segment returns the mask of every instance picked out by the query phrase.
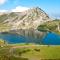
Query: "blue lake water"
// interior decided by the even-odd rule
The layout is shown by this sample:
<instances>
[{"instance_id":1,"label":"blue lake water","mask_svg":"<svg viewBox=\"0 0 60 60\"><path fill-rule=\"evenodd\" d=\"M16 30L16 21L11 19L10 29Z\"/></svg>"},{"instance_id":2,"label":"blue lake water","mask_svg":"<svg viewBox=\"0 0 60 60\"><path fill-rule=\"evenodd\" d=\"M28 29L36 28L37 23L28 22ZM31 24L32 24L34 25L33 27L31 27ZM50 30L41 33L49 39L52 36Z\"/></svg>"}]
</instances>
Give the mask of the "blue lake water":
<instances>
[{"instance_id":1,"label":"blue lake water","mask_svg":"<svg viewBox=\"0 0 60 60\"><path fill-rule=\"evenodd\" d=\"M5 40L9 43L34 43L39 44L52 45L60 45L60 35L58 35L54 33L49 32L49 33L46 34L42 36L38 34L34 36L35 35L31 36L24 36L17 34L0 34L0 39L4 39Z\"/></svg>"},{"instance_id":2,"label":"blue lake water","mask_svg":"<svg viewBox=\"0 0 60 60\"><path fill-rule=\"evenodd\" d=\"M8 42L9 43L13 43L11 44L18 43L35 43L40 44L40 42L41 42L39 38L29 37L31 36L27 37L29 36L24 36L16 34L0 34L0 39L2 39Z\"/></svg>"},{"instance_id":3,"label":"blue lake water","mask_svg":"<svg viewBox=\"0 0 60 60\"><path fill-rule=\"evenodd\" d=\"M48 34L47 32L47 34L42 41L44 43L42 44L49 45L60 45L60 35L57 35L59 34L49 32Z\"/></svg>"}]
</instances>

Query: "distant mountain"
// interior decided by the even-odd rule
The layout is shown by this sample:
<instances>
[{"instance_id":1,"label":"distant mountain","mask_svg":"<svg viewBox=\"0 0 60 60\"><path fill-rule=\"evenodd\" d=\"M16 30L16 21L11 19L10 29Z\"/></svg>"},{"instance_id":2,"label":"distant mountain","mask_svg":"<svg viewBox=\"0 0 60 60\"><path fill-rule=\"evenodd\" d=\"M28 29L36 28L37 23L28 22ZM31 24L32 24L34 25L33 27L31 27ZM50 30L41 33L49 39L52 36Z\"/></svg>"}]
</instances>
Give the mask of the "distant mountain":
<instances>
[{"instance_id":1,"label":"distant mountain","mask_svg":"<svg viewBox=\"0 0 60 60\"><path fill-rule=\"evenodd\" d=\"M0 15L0 25L1 27L5 27L3 29L5 29L6 28L7 31L9 28L10 30L14 30L14 29L37 29L37 28L41 24L45 22L50 21L50 19L49 16L40 8L39 7L36 7L36 8L32 8L23 12L11 12L11 13L4 13L4 14ZM2 24L3 24L3 25ZM2 25L2 26L1 25ZM7 28L8 27L8 28ZM1 28L0 28L1 29Z\"/></svg>"}]
</instances>

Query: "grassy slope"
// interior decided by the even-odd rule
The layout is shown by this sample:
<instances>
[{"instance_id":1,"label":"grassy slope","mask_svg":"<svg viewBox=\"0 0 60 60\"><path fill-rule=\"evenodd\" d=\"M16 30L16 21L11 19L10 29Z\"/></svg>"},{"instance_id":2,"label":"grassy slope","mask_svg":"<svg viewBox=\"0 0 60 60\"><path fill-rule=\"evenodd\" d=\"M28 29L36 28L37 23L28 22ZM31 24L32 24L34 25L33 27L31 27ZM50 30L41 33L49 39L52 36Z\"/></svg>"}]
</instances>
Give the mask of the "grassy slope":
<instances>
[{"instance_id":1,"label":"grassy slope","mask_svg":"<svg viewBox=\"0 0 60 60\"><path fill-rule=\"evenodd\" d=\"M10 47L8 46L8 47L0 47L0 60L2 59L2 60L4 60L4 59L2 59L2 57L6 58L6 60L10 59L10 60L15 60L16 59L16 60L20 60L21 59L21 60L28 60L29 59L29 60L40 60L40 59L60 59L60 46L45 46L45 45L42 46L42 45L35 45L32 47L32 44L29 45L21 45L21 46L19 45L20 47L18 47L18 45L15 45L15 46L14 45L10 46ZM16 48L13 48L12 46L16 47ZM24 47L21 47L21 46L24 46ZM27 48L26 46L28 46ZM9 52L11 50L11 52ZM6 57L8 57L7 59ZM25 59L26 58L26 59Z\"/></svg>"},{"instance_id":2,"label":"grassy slope","mask_svg":"<svg viewBox=\"0 0 60 60\"><path fill-rule=\"evenodd\" d=\"M43 24L37 27L38 30L41 31L49 31L57 33L59 33L58 26L60 24L60 20L55 20L47 22L46 22Z\"/></svg>"},{"instance_id":3,"label":"grassy slope","mask_svg":"<svg viewBox=\"0 0 60 60\"><path fill-rule=\"evenodd\" d=\"M11 28L10 26L6 24L0 23L0 32L9 32Z\"/></svg>"},{"instance_id":4,"label":"grassy slope","mask_svg":"<svg viewBox=\"0 0 60 60\"><path fill-rule=\"evenodd\" d=\"M12 11L12 13L8 14L10 15L6 14L0 15L0 31L5 31L3 32L8 31L11 29L11 26L8 24L7 23L9 22L3 23L4 21L14 17L16 17L16 13L15 15Z\"/></svg>"},{"instance_id":5,"label":"grassy slope","mask_svg":"<svg viewBox=\"0 0 60 60\"><path fill-rule=\"evenodd\" d=\"M30 51L22 54L22 58L23 57L27 58L31 60L36 60L34 59L39 60L41 59L39 58L44 59L60 59L60 47L56 46L49 46L51 47L45 46L40 46L36 47L32 48L33 47L29 48L25 48L28 49L30 49ZM39 50L40 50L40 51L39 52Z\"/></svg>"}]
</instances>

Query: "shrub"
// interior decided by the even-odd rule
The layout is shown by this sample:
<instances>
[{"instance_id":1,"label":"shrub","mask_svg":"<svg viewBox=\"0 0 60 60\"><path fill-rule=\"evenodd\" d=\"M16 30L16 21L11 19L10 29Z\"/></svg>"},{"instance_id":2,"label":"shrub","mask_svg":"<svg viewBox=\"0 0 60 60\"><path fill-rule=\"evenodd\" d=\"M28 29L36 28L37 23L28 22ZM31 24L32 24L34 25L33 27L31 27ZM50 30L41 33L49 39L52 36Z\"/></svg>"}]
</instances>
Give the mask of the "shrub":
<instances>
[{"instance_id":1,"label":"shrub","mask_svg":"<svg viewBox=\"0 0 60 60\"><path fill-rule=\"evenodd\" d=\"M40 52L40 49L34 49L35 51Z\"/></svg>"}]
</instances>

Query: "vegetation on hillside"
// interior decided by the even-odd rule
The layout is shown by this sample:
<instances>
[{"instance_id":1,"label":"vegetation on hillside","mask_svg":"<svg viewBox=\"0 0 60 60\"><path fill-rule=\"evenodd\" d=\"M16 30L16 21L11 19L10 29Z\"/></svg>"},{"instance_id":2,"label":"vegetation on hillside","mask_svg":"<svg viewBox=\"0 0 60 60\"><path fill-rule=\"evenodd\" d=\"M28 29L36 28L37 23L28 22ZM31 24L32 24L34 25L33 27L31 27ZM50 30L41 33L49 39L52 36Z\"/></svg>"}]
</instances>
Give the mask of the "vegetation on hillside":
<instances>
[{"instance_id":1,"label":"vegetation on hillside","mask_svg":"<svg viewBox=\"0 0 60 60\"><path fill-rule=\"evenodd\" d=\"M0 39L0 47L3 47L8 45L8 42L4 41L6 40Z\"/></svg>"},{"instance_id":2,"label":"vegetation on hillside","mask_svg":"<svg viewBox=\"0 0 60 60\"><path fill-rule=\"evenodd\" d=\"M38 30L41 31L46 31L55 32L59 32L60 30L60 20L51 20L53 21L49 21L42 24L37 27Z\"/></svg>"},{"instance_id":3,"label":"vegetation on hillside","mask_svg":"<svg viewBox=\"0 0 60 60\"><path fill-rule=\"evenodd\" d=\"M11 28L12 27L8 25L3 23L0 23L0 32L5 32L10 30Z\"/></svg>"},{"instance_id":4,"label":"vegetation on hillside","mask_svg":"<svg viewBox=\"0 0 60 60\"><path fill-rule=\"evenodd\" d=\"M4 15L0 15L0 23L1 23L8 18L7 15L8 14L2 14Z\"/></svg>"}]
</instances>

